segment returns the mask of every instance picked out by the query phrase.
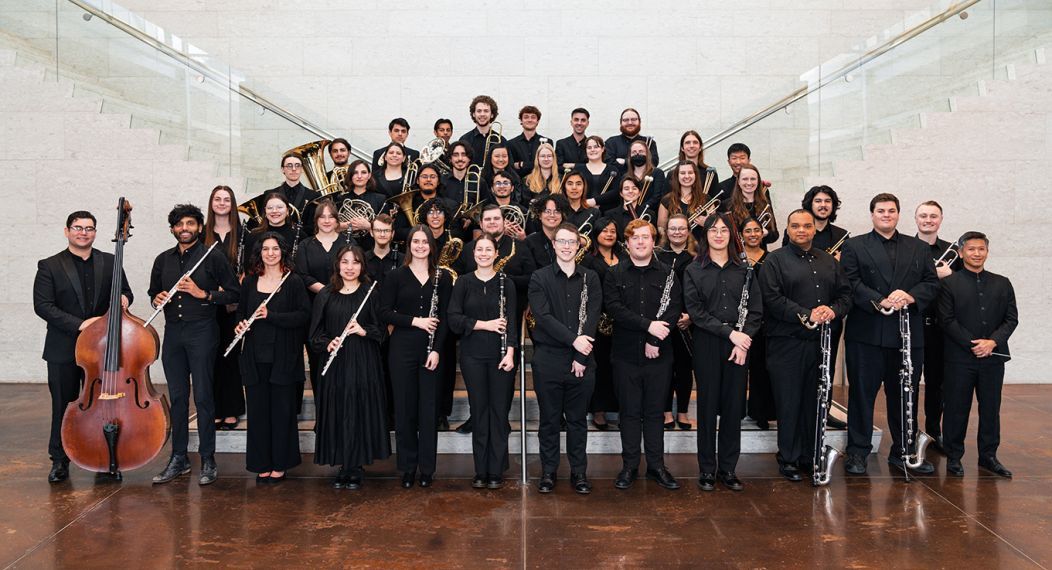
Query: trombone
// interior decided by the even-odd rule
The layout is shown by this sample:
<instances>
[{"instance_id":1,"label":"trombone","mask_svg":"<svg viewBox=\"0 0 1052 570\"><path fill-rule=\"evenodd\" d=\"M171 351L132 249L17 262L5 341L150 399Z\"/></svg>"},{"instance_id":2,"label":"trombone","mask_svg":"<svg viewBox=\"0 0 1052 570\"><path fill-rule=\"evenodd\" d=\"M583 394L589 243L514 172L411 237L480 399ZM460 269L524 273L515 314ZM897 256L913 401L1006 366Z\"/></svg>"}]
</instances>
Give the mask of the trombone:
<instances>
[{"instance_id":1,"label":"trombone","mask_svg":"<svg viewBox=\"0 0 1052 570\"><path fill-rule=\"evenodd\" d=\"M478 165L473 164L468 167L463 180L463 197L461 209L466 210L476 205L480 202L480 192L482 177L482 167Z\"/></svg>"},{"instance_id":2,"label":"trombone","mask_svg":"<svg viewBox=\"0 0 1052 570\"><path fill-rule=\"evenodd\" d=\"M481 162L481 166L485 168L490 153L491 147L501 143L503 139L502 134L502 124L495 121L491 123L490 129L486 137L483 156Z\"/></svg>"}]
</instances>

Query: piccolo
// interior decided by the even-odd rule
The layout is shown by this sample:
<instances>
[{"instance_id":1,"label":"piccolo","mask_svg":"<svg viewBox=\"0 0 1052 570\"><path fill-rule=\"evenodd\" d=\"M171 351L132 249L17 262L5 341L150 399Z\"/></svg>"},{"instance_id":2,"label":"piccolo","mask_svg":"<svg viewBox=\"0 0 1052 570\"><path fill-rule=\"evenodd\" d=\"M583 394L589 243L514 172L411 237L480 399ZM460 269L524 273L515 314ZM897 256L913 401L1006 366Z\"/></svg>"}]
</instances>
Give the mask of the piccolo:
<instances>
[{"instance_id":1,"label":"piccolo","mask_svg":"<svg viewBox=\"0 0 1052 570\"><path fill-rule=\"evenodd\" d=\"M352 322L356 321L360 313L364 307L376 284L375 280L370 286L366 294L361 303L352 316L344 330L338 338L339 342L335 350L330 353L329 357L321 371L321 375L324 376L333 362L348 334L348 328Z\"/></svg>"},{"instance_id":2,"label":"piccolo","mask_svg":"<svg viewBox=\"0 0 1052 570\"><path fill-rule=\"evenodd\" d=\"M281 279L278 284L276 289L267 296L247 321L246 328L236 335L223 354L223 358L229 355L229 354L237 344L247 333L256 319L260 309L268 305L269 302L280 289L281 286L293 271L288 271Z\"/></svg>"},{"instance_id":3,"label":"piccolo","mask_svg":"<svg viewBox=\"0 0 1052 570\"><path fill-rule=\"evenodd\" d=\"M177 286L181 282L185 279L191 276L194 271L200 266L207 257L216 247L220 243L217 239L208 249L196 263L185 273L178 279L173 287ZM166 297L155 309L153 313L144 323L144 327L149 325L162 311L167 304L172 300L173 296L172 291L168 289Z\"/></svg>"}]
</instances>

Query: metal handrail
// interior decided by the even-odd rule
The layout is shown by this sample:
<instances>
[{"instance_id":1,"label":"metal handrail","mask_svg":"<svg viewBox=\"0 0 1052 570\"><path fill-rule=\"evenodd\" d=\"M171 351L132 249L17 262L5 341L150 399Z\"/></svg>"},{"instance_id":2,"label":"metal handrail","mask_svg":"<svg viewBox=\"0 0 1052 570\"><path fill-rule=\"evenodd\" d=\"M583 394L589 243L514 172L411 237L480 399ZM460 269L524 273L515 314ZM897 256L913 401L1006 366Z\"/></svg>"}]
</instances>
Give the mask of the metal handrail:
<instances>
[{"instance_id":1,"label":"metal handrail","mask_svg":"<svg viewBox=\"0 0 1052 570\"><path fill-rule=\"evenodd\" d=\"M72 4L141 42L175 60L203 77L211 80L227 89L231 92L249 101L299 127L319 137L331 140L337 137L316 124L281 106L252 89L232 83L228 75L209 66L145 33L137 28L94 5L88 0L66 0ZM355 157L371 161L372 155L352 146L350 150Z\"/></svg>"},{"instance_id":2,"label":"metal handrail","mask_svg":"<svg viewBox=\"0 0 1052 570\"><path fill-rule=\"evenodd\" d=\"M857 70L872 61L978 3L983 0L961 0L940 13L865 53L852 63L845 65L833 73L821 76L818 82L801 87L775 102L752 114L736 122L727 128L706 139L704 143L706 147L714 146L779 111ZM660 169L668 171L678 163L678 148L676 158L670 159L659 165Z\"/></svg>"}]
</instances>

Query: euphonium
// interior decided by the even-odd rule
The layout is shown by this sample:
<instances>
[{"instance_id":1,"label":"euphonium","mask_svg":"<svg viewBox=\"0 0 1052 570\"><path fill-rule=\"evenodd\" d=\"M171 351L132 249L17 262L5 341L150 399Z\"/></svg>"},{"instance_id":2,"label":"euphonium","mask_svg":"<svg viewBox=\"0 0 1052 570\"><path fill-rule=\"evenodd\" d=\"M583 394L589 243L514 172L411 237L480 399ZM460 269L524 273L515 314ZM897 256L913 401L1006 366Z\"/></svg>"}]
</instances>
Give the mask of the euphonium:
<instances>
[{"instance_id":1,"label":"euphonium","mask_svg":"<svg viewBox=\"0 0 1052 570\"><path fill-rule=\"evenodd\" d=\"M418 218L412 206L412 202L416 195L420 193L420 189L404 192L387 199L385 203L391 203L396 205L406 217L410 226L418 224Z\"/></svg>"}]
</instances>

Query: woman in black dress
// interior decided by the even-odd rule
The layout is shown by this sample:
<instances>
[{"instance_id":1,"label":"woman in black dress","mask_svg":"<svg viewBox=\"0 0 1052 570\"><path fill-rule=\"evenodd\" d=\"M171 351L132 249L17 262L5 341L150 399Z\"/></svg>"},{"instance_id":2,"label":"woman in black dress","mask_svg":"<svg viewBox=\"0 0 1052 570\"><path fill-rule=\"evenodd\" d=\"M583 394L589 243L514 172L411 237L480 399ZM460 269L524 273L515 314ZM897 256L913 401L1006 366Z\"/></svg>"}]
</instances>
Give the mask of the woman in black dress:
<instances>
[{"instance_id":1,"label":"woman in black dress","mask_svg":"<svg viewBox=\"0 0 1052 570\"><path fill-rule=\"evenodd\" d=\"M240 366L247 395L248 415L246 466L248 470L257 473L257 482L278 482L285 478L287 470L300 464L295 388L304 382L303 346L306 326L310 317L310 305L302 280L294 273L282 280L292 269L288 261L288 246L280 235L268 231L256 241L242 286L242 299L238 306L238 324L235 332L240 333L249 326L248 320L254 315L256 319L245 336L240 358ZM267 305L262 303L274 292Z\"/></svg>"},{"instance_id":2,"label":"woman in black dress","mask_svg":"<svg viewBox=\"0 0 1052 570\"><path fill-rule=\"evenodd\" d=\"M405 162L406 155L404 146L396 142L390 142L381 158L380 165L372 174L378 192L388 197L394 196L402 192L404 187L404 179L406 167Z\"/></svg>"},{"instance_id":3,"label":"woman in black dress","mask_svg":"<svg viewBox=\"0 0 1052 570\"><path fill-rule=\"evenodd\" d=\"M683 312L677 322L675 330L671 331L674 360L671 372L672 376L666 401L664 424L665 429L671 429L677 426L682 430L691 430L688 414L694 382L693 366L691 352L692 348L688 345L691 333L689 329L691 325L689 315ZM688 219L686 215L678 213L670 215L666 221L666 229L660 243L661 249L656 253L659 259L673 268L677 277L682 281L683 273L686 267L697 255L697 243L689 230ZM677 416L673 417L673 399L675 395Z\"/></svg>"},{"instance_id":4,"label":"woman in black dress","mask_svg":"<svg viewBox=\"0 0 1052 570\"><path fill-rule=\"evenodd\" d=\"M302 221L297 217L293 219L294 212L290 203L282 192L267 192L264 198L264 214L262 223L246 235L245 252L252 252L261 236L268 232L274 232L282 236L289 249L289 263L294 267L295 256L298 252L297 242L303 238L302 227Z\"/></svg>"},{"instance_id":5,"label":"woman in black dress","mask_svg":"<svg viewBox=\"0 0 1052 570\"><path fill-rule=\"evenodd\" d=\"M777 418L770 378L766 365L766 342L764 332L765 328L762 321L758 333L754 336L748 368L748 378L747 415L753 419L761 430L769 430L769 423ZM754 279L758 279L768 253L763 244L763 228L754 218L748 217L739 226L739 230L747 257L754 270Z\"/></svg>"},{"instance_id":6,"label":"woman in black dress","mask_svg":"<svg viewBox=\"0 0 1052 570\"><path fill-rule=\"evenodd\" d=\"M592 414L592 424L602 432L610 428L605 413L617 413L619 405L613 385L611 360L612 340L612 319L604 312L600 318L594 349L596 364L596 378L595 387L589 403L589 410ZM595 234L589 254L582 259L582 265L595 271L604 284L608 270L622 261L624 250L618 243L618 227L612 219L604 216L595 221Z\"/></svg>"},{"instance_id":7,"label":"woman in black dress","mask_svg":"<svg viewBox=\"0 0 1052 570\"><path fill-rule=\"evenodd\" d=\"M468 392L473 428L472 435L475 476L472 482L474 488L497 489L503 487L503 474L508 468L508 439L509 435L508 406L514 387L515 352L518 345L516 291L512 280L503 274L495 272L493 265L497 257L497 243L487 235L482 235L475 242L473 254L476 265L475 271L459 277L453 289L448 312L449 327L461 336L460 365Z\"/></svg>"},{"instance_id":8,"label":"woman in black dress","mask_svg":"<svg viewBox=\"0 0 1052 570\"><path fill-rule=\"evenodd\" d=\"M408 248L405 265L391 272L385 277L380 302L380 319L392 329L389 352L389 362L395 402L397 456L398 469L403 473L401 486L412 488L418 469L420 473L419 483L421 487L430 487L433 481L437 457L437 431L440 349L444 344L448 326L445 317L452 286L451 273L437 268L438 248L431 231L426 226L418 225L412 228L407 236Z\"/></svg>"},{"instance_id":9,"label":"woman in black dress","mask_svg":"<svg viewBox=\"0 0 1052 570\"><path fill-rule=\"evenodd\" d=\"M605 143L601 137L593 135L585 138L585 151L588 159L586 163L577 164L574 168L585 176L589 193L587 202L588 206L598 208L601 212L617 207L621 202L617 191L616 182L620 172L615 165L606 162L605 149Z\"/></svg>"},{"instance_id":10,"label":"woman in black dress","mask_svg":"<svg viewBox=\"0 0 1052 570\"><path fill-rule=\"evenodd\" d=\"M317 407L315 463L321 465L339 465L340 469L333 482L335 488L359 489L364 475L362 466L390 456L389 433L386 426L386 399L380 348L386 333L378 315L378 292L367 275L364 254L358 246L344 246L338 251L329 284L319 292L315 300L311 319L310 336L312 349L324 357L320 362L325 363L333 351L338 350L337 356L322 378ZM345 331L347 335L341 342L339 338Z\"/></svg>"},{"instance_id":11,"label":"woman in black dress","mask_svg":"<svg viewBox=\"0 0 1052 570\"><path fill-rule=\"evenodd\" d=\"M209 209L204 232L204 244L209 247L216 242L221 243L218 247L226 257L235 271L235 275L240 279L243 267L245 231L236 212L237 201L231 188L227 186L217 186L212 190L209 200ZM240 350L236 348L228 355L217 354L214 367L213 386L217 429L230 430L237 427L245 410L245 399L238 362ZM217 306L216 315L220 333L219 346L224 348L232 342L237 321L237 304Z\"/></svg>"}]
</instances>

